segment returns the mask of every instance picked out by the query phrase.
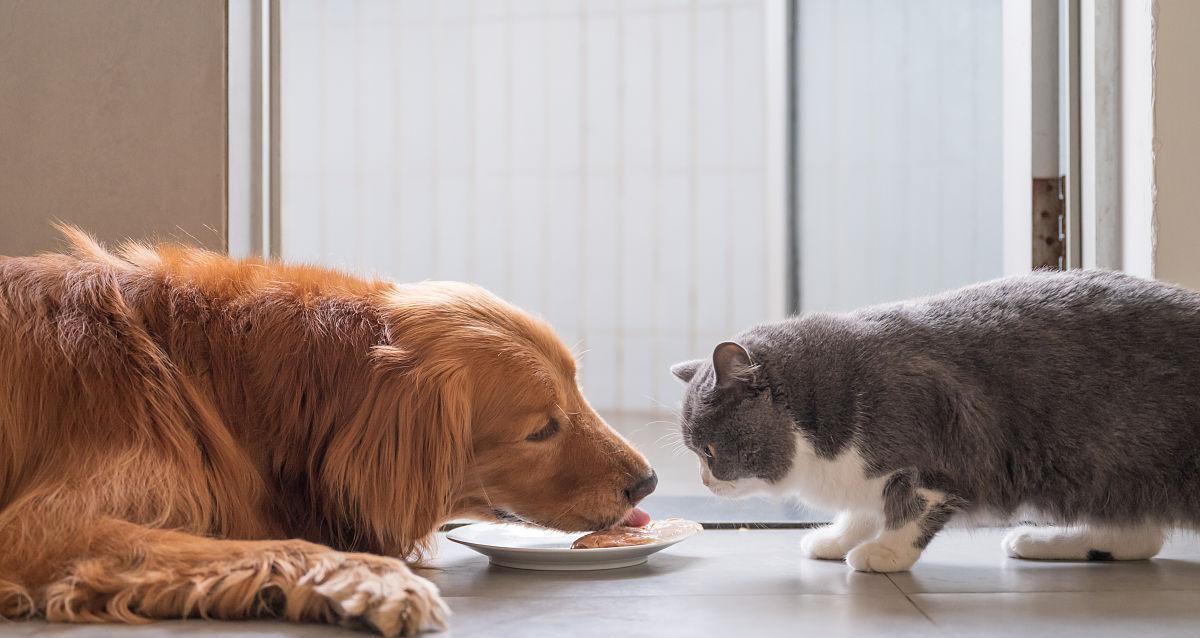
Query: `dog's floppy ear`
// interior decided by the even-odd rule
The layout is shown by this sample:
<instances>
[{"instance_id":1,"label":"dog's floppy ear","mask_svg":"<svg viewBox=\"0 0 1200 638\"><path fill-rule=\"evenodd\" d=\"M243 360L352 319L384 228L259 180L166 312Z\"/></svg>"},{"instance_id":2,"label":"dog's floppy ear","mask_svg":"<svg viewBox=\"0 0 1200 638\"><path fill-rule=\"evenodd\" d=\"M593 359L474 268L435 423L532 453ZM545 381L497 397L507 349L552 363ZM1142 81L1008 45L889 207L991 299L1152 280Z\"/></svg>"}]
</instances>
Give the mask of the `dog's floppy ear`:
<instances>
[{"instance_id":1,"label":"dog's floppy ear","mask_svg":"<svg viewBox=\"0 0 1200 638\"><path fill-rule=\"evenodd\" d=\"M677 378L684 383L689 383L695 375L699 368L704 362L702 359L697 359L674 364L670 369L671 373Z\"/></svg>"},{"instance_id":2,"label":"dog's floppy ear","mask_svg":"<svg viewBox=\"0 0 1200 638\"><path fill-rule=\"evenodd\" d=\"M735 342L728 341L720 344L715 348L712 357L712 361L716 375L716 387L721 388L728 388L746 384L754 380L754 364L748 351L741 345Z\"/></svg>"},{"instance_id":3,"label":"dog's floppy ear","mask_svg":"<svg viewBox=\"0 0 1200 638\"><path fill-rule=\"evenodd\" d=\"M465 368L444 360L420 362L408 352L389 346L378 346L371 352L376 364L363 403L352 421L332 438L323 475L327 489L336 494L342 520L367 539L373 551L408 558L418 558L425 548L422 543L450 513L462 482L470 447L470 397Z\"/></svg>"}]
</instances>

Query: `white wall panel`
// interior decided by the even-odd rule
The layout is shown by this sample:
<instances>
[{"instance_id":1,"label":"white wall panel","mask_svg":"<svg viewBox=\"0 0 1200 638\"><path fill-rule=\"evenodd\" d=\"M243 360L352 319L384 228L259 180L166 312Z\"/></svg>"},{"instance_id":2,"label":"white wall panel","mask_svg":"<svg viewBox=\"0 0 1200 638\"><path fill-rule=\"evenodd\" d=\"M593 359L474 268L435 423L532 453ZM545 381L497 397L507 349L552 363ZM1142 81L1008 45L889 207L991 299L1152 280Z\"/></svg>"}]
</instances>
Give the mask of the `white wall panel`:
<instances>
[{"instance_id":1,"label":"white wall panel","mask_svg":"<svg viewBox=\"0 0 1200 638\"><path fill-rule=\"evenodd\" d=\"M1001 0L801 0L799 7L799 130L801 214L802 309L839 310L943 290L1002 274L1001 159Z\"/></svg>"},{"instance_id":2,"label":"white wall panel","mask_svg":"<svg viewBox=\"0 0 1200 638\"><path fill-rule=\"evenodd\" d=\"M408 281L436 278L471 280L550 320L581 356L581 380L597 408L644 411L677 401L679 388L666 369L672 362L708 353L713 345L746 325L766 319L786 291L768 290L765 282L783 278L767 270L785 238L768 236L768 198L765 163L764 0L404 0L290 0L283 5L283 256L333 265Z\"/></svg>"}]
</instances>

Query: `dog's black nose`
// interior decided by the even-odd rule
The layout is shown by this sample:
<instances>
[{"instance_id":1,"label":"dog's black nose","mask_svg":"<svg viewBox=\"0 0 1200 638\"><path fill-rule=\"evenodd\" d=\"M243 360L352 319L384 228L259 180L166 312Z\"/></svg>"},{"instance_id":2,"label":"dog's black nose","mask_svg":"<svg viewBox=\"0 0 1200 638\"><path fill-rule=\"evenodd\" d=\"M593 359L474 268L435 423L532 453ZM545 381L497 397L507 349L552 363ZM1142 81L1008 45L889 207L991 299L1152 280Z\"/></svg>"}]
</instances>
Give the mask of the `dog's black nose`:
<instances>
[{"instance_id":1,"label":"dog's black nose","mask_svg":"<svg viewBox=\"0 0 1200 638\"><path fill-rule=\"evenodd\" d=\"M635 505L655 490L658 482L657 474L653 469L649 475L639 480L635 483L625 490L625 494L630 503Z\"/></svg>"}]
</instances>

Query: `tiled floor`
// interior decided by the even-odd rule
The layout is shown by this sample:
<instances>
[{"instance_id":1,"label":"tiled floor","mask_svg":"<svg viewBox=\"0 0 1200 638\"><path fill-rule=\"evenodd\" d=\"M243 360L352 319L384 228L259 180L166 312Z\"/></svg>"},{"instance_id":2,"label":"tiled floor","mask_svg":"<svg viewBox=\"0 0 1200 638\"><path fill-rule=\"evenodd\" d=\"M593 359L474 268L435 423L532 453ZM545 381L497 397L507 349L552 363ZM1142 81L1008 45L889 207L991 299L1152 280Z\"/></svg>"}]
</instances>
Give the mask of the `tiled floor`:
<instances>
[{"instance_id":1,"label":"tiled floor","mask_svg":"<svg viewBox=\"0 0 1200 638\"><path fill-rule=\"evenodd\" d=\"M482 556L443 540L434 578L455 613L450 636L527 636L531 637L640 636L875 636L1052 636L1056 638L1119 636L1200 636L1200 543L1192 536L1179 536L1153 561L1126 563L1034 563L1006 558L998 545L1003 530L950 531L937 538L912 572L890 576L853 573L842 563L806 560L796 550L801 530L753 531L709 531L652 557L646 565L603 573L527 572L489 566ZM137 628L51 626L41 623L0 624L0 635L39 636L85 636L132 635L140 637L218 634L251 638L270 636L352 636L361 634L320 627L267 623L173 622Z\"/></svg>"}]
</instances>

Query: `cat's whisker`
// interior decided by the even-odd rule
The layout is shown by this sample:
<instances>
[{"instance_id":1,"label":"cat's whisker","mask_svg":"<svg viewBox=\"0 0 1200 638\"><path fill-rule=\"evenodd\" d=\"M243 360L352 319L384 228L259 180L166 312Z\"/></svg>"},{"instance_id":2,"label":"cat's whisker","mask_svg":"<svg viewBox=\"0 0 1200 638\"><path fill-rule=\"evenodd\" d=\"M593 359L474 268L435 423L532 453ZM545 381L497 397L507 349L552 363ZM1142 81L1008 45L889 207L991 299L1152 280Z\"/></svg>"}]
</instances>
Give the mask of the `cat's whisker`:
<instances>
[{"instance_id":1,"label":"cat's whisker","mask_svg":"<svg viewBox=\"0 0 1200 638\"><path fill-rule=\"evenodd\" d=\"M685 441L681 434L677 432L669 432L659 437L656 442L661 443L665 441L666 444L680 445L686 442Z\"/></svg>"},{"instance_id":2,"label":"cat's whisker","mask_svg":"<svg viewBox=\"0 0 1200 638\"><path fill-rule=\"evenodd\" d=\"M691 452L691 450L685 446L681 446L671 451L673 452L673 457L676 458L685 454Z\"/></svg>"},{"instance_id":3,"label":"cat's whisker","mask_svg":"<svg viewBox=\"0 0 1200 638\"><path fill-rule=\"evenodd\" d=\"M664 438L666 443L675 443L683 441L680 433L676 432L667 432L656 439L654 443L656 445L660 445L664 443Z\"/></svg>"},{"instance_id":4,"label":"cat's whisker","mask_svg":"<svg viewBox=\"0 0 1200 638\"><path fill-rule=\"evenodd\" d=\"M659 407L669 410L674 410L674 407L665 403L659 399L655 397L649 395L643 394L642 396L656 404Z\"/></svg>"}]
</instances>

